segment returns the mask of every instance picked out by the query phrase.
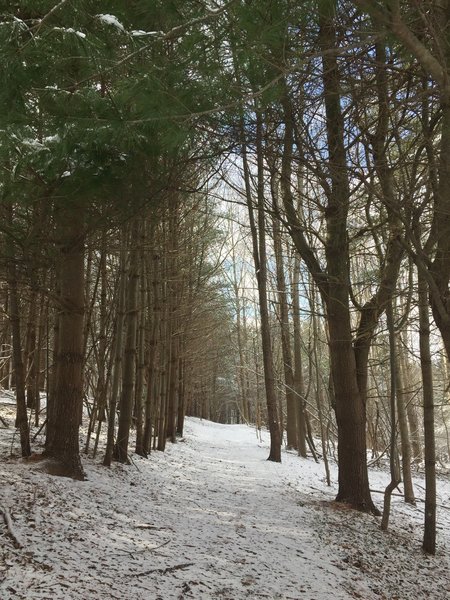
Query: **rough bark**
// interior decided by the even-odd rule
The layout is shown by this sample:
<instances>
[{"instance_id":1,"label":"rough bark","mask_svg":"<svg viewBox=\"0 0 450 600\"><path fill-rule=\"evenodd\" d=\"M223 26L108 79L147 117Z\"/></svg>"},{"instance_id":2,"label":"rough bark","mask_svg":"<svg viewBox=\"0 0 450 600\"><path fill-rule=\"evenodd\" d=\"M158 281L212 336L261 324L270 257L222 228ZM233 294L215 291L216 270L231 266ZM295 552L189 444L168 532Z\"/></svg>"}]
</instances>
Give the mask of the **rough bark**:
<instances>
[{"instance_id":1,"label":"rough bark","mask_svg":"<svg viewBox=\"0 0 450 600\"><path fill-rule=\"evenodd\" d=\"M328 284L324 299L326 306L329 335L330 358L334 389L338 436L339 489L336 499L364 511L377 512L370 496L367 466L366 447L366 418L365 405L358 386L356 361L352 341L352 332L349 307L349 281L347 221L350 195L344 139L344 125L340 101L340 76L336 55L329 51L337 46L334 19L336 3L324 0L319 3L320 8L319 19L320 26L319 41L322 52L324 98L329 158L329 169L332 186L325 215L328 235L325 250L327 262Z\"/></svg>"},{"instance_id":2,"label":"rough bark","mask_svg":"<svg viewBox=\"0 0 450 600\"><path fill-rule=\"evenodd\" d=\"M85 479L79 452L79 436L83 399L83 371L84 291L84 215L81 207L64 207L57 213L57 229L60 241L59 252L60 311L59 316L59 334L57 360L57 374L54 395L54 430L45 453L57 461L58 467L53 467L52 472L78 479Z\"/></svg>"}]
</instances>

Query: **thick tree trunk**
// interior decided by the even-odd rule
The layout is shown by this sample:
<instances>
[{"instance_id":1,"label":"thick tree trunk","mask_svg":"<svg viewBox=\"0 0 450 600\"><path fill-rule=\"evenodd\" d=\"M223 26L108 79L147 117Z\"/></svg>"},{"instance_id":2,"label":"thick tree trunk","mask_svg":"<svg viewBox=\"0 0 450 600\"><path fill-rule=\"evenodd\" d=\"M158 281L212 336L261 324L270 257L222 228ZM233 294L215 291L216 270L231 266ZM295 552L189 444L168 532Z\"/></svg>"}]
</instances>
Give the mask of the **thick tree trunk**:
<instances>
[{"instance_id":1,"label":"thick tree trunk","mask_svg":"<svg viewBox=\"0 0 450 600\"><path fill-rule=\"evenodd\" d=\"M328 237L326 247L326 254L329 280L324 299L327 311L331 368L334 388L338 434L339 492L336 499L364 511L377 512L370 496L367 466L366 445L366 422L365 405L358 386L355 356L353 349L349 302L349 279L347 221L350 194L344 138L344 124L340 101L340 75L336 55L332 50L336 48L335 14L336 2L321 0L319 15L320 29L319 40L322 52L324 97L329 157L329 168L332 184L326 215Z\"/></svg>"},{"instance_id":2,"label":"thick tree trunk","mask_svg":"<svg viewBox=\"0 0 450 600\"><path fill-rule=\"evenodd\" d=\"M336 406L336 417L338 429L338 452L339 490L336 500L347 503L357 509L369 512L377 512L374 506L370 495L367 466L366 445L366 421L365 408L356 381L356 367L351 336L350 318L346 303L348 299L337 286L332 284L327 304L331 368Z\"/></svg>"},{"instance_id":3,"label":"thick tree trunk","mask_svg":"<svg viewBox=\"0 0 450 600\"><path fill-rule=\"evenodd\" d=\"M85 479L79 452L79 430L81 419L83 399L83 358L84 290L84 233L83 210L79 207L62 209L57 216L57 226L60 237L59 271L60 297L59 334L57 359L57 374L54 395L54 429L46 453L61 465L55 473L79 479Z\"/></svg>"}]
</instances>

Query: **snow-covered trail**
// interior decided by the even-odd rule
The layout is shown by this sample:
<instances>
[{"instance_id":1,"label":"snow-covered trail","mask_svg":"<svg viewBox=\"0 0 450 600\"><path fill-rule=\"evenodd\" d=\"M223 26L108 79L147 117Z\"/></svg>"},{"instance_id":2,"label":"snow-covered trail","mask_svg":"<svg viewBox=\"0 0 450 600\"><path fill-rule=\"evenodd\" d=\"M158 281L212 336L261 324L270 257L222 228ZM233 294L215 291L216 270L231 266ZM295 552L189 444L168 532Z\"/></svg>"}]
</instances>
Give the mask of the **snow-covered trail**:
<instances>
[{"instance_id":1,"label":"snow-covered trail","mask_svg":"<svg viewBox=\"0 0 450 600\"><path fill-rule=\"evenodd\" d=\"M229 426L191 419L187 420L185 440L170 446L165 454L154 453L150 460L136 459L135 466L114 465L111 471L91 460L84 461L89 479L83 483L42 474L39 463L25 465L19 460L3 461L11 442L7 430L1 431L0 504L8 509L24 548L14 549L4 527L0 534L0 600L39 599L91 600L254 599L267 598L317 600L360 598L364 600L446 599L450 597L450 562L446 554L449 526L448 512L442 514L439 557L428 559L420 553L420 511L397 502L393 508L392 532L383 535L376 518L328 505L336 490L325 487L321 465L284 452L282 465L267 462L267 437L259 443L254 431L245 426ZM448 486L441 491L442 502L450 499ZM375 474L375 485L382 486L382 476Z\"/></svg>"},{"instance_id":2,"label":"snow-covered trail","mask_svg":"<svg viewBox=\"0 0 450 600\"><path fill-rule=\"evenodd\" d=\"M164 491L163 500L177 520L184 520L185 528L182 532L182 562L191 561L202 573L203 583L194 597L210 593L212 598L350 598L339 584L341 576L337 568L324 556L319 564L315 558L320 552L320 540L305 517L300 500L283 479L283 466L267 462L267 447L257 443L256 434L250 435L247 426L223 426L204 422L188 423L187 444L178 455L171 485Z\"/></svg>"}]
</instances>

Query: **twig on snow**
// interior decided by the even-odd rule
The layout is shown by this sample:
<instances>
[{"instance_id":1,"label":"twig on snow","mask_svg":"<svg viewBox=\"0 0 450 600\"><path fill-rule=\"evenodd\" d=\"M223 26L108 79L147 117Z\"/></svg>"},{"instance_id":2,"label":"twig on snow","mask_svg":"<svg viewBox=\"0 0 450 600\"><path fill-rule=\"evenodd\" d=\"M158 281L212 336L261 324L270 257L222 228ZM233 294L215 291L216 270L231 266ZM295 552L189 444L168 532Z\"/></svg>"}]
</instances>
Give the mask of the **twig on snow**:
<instances>
[{"instance_id":1,"label":"twig on snow","mask_svg":"<svg viewBox=\"0 0 450 600\"><path fill-rule=\"evenodd\" d=\"M175 565L170 567L155 569L135 574L130 574L131 577L140 577L152 574L157 573L164 575L173 572L177 570L182 570L187 568L193 565L195 563L180 563L182 564Z\"/></svg>"},{"instance_id":2,"label":"twig on snow","mask_svg":"<svg viewBox=\"0 0 450 600\"><path fill-rule=\"evenodd\" d=\"M19 538L14 530L14 527L12 521L11 516L8 510L0 506L0 512L3 516L4 521L9 535L13 541L14 547L18 549L22 549L23 545Z\"/></svg>"}]
</instances>

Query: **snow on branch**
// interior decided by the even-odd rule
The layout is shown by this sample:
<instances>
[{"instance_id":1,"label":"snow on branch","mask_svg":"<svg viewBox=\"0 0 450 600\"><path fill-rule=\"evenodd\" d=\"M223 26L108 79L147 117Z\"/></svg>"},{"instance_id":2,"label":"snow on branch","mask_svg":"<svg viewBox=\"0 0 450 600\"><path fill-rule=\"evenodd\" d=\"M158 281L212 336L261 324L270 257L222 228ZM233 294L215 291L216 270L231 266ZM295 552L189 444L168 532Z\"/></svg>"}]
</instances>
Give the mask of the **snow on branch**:
<instances>
[{"instance_id":1,"label":"snow on branch","mask_svg":"<svg viewBox=\"0 0 450 600\"><path fill-rule=\"evenodd\" d=\"M115 27L121 31L125 33L125 29L121 22L120 22L116 16L109 14L97 14L96 17L98 19L104 23Z\"/></svg>"}]
</instances>

